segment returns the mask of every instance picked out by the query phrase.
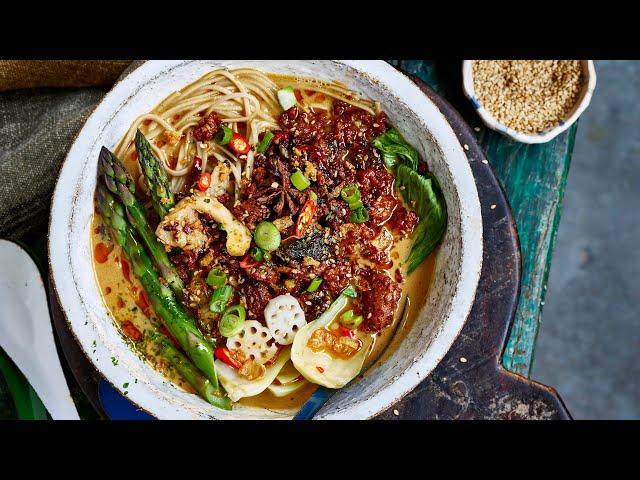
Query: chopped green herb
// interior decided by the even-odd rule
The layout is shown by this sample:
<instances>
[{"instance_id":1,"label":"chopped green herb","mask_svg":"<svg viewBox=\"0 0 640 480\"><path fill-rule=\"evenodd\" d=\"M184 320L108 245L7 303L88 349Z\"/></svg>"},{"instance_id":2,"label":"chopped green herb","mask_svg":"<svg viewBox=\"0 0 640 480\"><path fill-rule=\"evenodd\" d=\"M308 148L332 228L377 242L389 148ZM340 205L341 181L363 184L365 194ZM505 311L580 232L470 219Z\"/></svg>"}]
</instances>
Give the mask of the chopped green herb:
<instances>
[{"instance_id":1,"label":"chopped green herb","mask_svg":"<svg viewBox=\"0 0 640 480\"><path fill-rule=\"evenodd\" d=\"M351 285L346 286L340 294L351 298L355 298L357 297L357 293L355 289L352 285Z\"/></svg>"},{"instance_id":2,"label":"chopped green herb","mask_svg":"<svg viewBox=\"0 0 640 480\"><path fill-rule=\"evenodd\" d=\"M119 364L118 359L114 356L112 356L111 358L112 364L115 366Z\"/></svg>"},{"instance_id":3,"label":"chopped green herb","mask_svg":"<svg viewBox=\"0 0 640 480\"><path fill-rule=\"evenodd\" d=\"M233 130L225 125L221 125L220 130L215 134L214 140L221 145L227 145L231 139L233 134Z\"/></svg>"},{"instance_id":4,"label":"chopped green herb","mask_svg":"<svg viewBox=\"0 0 640 480\"><path fill-rule=\"evenodd\" d=\"M348 310L340 316L339 322L344 326L350 329L355 329L362 323L363 319L363 315L356 315L352 310Z\"/></svg>"},{"instance_id":5,"label":"chopped green herb","mask_svg":"<svg viewBox=\"0 0 640 480\"><path fill-rule=\"evenodd\" d=\"M312 293L316 291L322 283L323 279L318 277L315 277L310 283L306 290L308 292Z\"/></svg>"},{"instance_id":6,"label":"chopped green herb","mask_svg":"<svg viewBox=\"0 0 640 480\"><path fill-rule=\"evenodd\" d=\"M259 262L263 261L265 256L264 254L265 252L259 247L254 247L251 252L251 258L252 258L258 262Z\"/></svg>"}]
</instances>

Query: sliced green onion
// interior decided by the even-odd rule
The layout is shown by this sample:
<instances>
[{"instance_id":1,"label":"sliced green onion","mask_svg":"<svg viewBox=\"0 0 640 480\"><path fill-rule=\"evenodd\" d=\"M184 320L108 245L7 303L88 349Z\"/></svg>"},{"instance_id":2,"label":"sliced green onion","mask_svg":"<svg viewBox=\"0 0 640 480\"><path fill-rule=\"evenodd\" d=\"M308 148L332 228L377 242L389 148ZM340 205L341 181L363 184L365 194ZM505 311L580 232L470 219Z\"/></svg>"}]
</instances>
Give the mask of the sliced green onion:
<instances>
[{"instance_id":1,"label":"sliced green onion","mask_svg":"<svg viewBox=\"0 0 640 480\"><path fill-rule=\"evenodd\" d=\"M297 101L293 87L288 86L277 91L278 100L281 106L285 111L296 105Z\"/></svg>"},{"instance_id":2,"label":"sliced green onion","mask_svg":"<svg viewBox=\"0 0 640 480\"><path fill-rule=\"evenodd\" d=\"M316 291L322 283L322 278L316 277L310 283L306 290L306 291L311 293Z\"/></svg>"},{"instance_id":3,"label":"sliced green onion","mask_svg":"<svg viewBox=\"0 0 640 480\"><path fill-rule=\"evenodd\" d=\"M295 188L300 191L304 190L310 186L310 182L298 168L292 175L291 173L290 179Z\"/></svg>"},{"instance_id":4,"label":"sliced green onion","mask_svg":"<svg viewBox=\"0 0 640 480\"><path fill-rule=\"evenodd\" d=\"M345 287L341 293L341 295L352 298L356 298L357 297L357 293L355 289L352 285L347 285L349 286Z\"/></svg>"},{"instance_id":5,"label":"sliced green onion","mask_svg":"<svg viewBox=\"0 0 640 480\"><path fill-rule=\"evenodd\" d=\"M229 285L225 285L215 290L211 298L210 307L210 311L217 313L222 313L225 308L227 303L231 297L233 293L233 288Z\"/></svg>"},{"instance_id":6,"label":"sliced green onion","mask_svg":"<svg viewBox=\"0 0 640 480\"><path fill-rule=\"evenodd\" d=\"M354 314L353 310L349 310L343 313L339 320L342 325L350 329L355 329L361 324L363 320L363 316Z\"/></svg>"},{"instance_id":7,"label":"sliced green onion","mask_svg":"<svg viewBox=\"0 0 640 480\"><path fill-rule=\"evenodd\" d=\"M254 234L254 238L257 246L266 251L274 251L279 247L281 240L281 235L277 228L272 222L266 221L261 221L256 227Z\"/></svg>"},{"instance_id":8,"label":"sliced green onion","mask_svg":"<svg viewBox=\"0 0 640 480\"><path fill-rule=\"evenodd\" d=\"M259 262L263 260L265 256L265 252L260 248L258 247L254 247L251 252L251 258Z\"/></svg>"},{"instance_id":9,"label":"sliced green onion","mask_svg":"<svg viewBox=\"0 0 640 480\"><path fill-rule=\"evenodd\" d=\"M231 139L233 134L232 129L224 125L222 125L220 130L216 134L214 138L217 143L221 145L227 145Z\"/></svg>"},{"instance_id":10,"label":"sliced green onion","mask_svg":"<svg viewBox=\"0 0 640 480\"><path fill-rule=\"evenodd\" d=\"M206 279L206 283L211 286L216 288L225 285L227 278L226 273L218 269L213 269L209 271Z\"/></svg>"},{"instance_id":11,"label":"sliced green onion","mask_svg":"<svg viewBox=\"0 0 640 480\"><path fill-rule=\"evenodd\" d=\"M312 190L308 193L310 199L316 203L317 203L318 199L318 197L316 193Z\"/></svg>"},{"instance_id":12,"label":"sliced green onion","mask_svg":"<svg viewBox=\"0 0 640 480\"><path fill-rule=\"evenodd\" d=\"M350 209L351 210L353 211L358 209L361 207L363 207L363 204L361 200L357 200L356 202L350 203L348 205Z\"/></svg>"},{"instance_id":13,"label":"sliced green onion","mask_svg":"<svg viewBox=\"0 0 640 480\"><path fill-rule=\"evenodd\" d=\"M225 310L223 315L219 322L218 329L221 335L225 337L231 337L241 332L245 323L246 311L243 305L237 304L232 306L231 306Z\"/></svg>"},{"instance_id":14,"label":"sliced green onion","mask_svg":"<svg viewBox=\"0 0 640 480\"><path fill-rule=\"evenodd\" d=\"M358 209L352 211L350 218L351 222L356 224L360 224L366 222L369 218L367 210L363 207L359 207Z\"/></svg>"},{"instance_id":15,"label":"sliced green onion","mask_svg":"<svg viewBox=\"0 0 640 480\"><path fill-rule=\"evenodd\" d=\"M346 202L351 205L351 204L360 200L361 198L361 194L359 188L357 184L350 184L343 187L340 193L342 198Z\"/></svg>"},{"instance_id":16,"label":"sliced green onion","mask_svg":"<svg viewBox=\"0 0 640 480\"><path fill-rule=\"evenodd\" d=\"M349 320L355 315L353 310L348 310L341 315L340 320L343 321L347 321Z\"/></svg>"},{"instance_id":17,"label":"sliced green onion","mask_svg":"<svg viewBox=\"0 0 640 480\"><path fill-rule=\"evenodd\" d=\"M267 251L263 251L263 259L267 261L271 259L271 253Z\"/></svg>"},{"instance_id":18,"label":"sliced green onion","mask_svg":"<svg viewBox=\"0 0 640 480\"><path fill-rule=\"evenodd\" d=\"M264 135L256 150L256 152L260 154L265 152L268 148L269 147L274 136L274 135L271 131L267 131Z\"/></svg>"}]
</instances>

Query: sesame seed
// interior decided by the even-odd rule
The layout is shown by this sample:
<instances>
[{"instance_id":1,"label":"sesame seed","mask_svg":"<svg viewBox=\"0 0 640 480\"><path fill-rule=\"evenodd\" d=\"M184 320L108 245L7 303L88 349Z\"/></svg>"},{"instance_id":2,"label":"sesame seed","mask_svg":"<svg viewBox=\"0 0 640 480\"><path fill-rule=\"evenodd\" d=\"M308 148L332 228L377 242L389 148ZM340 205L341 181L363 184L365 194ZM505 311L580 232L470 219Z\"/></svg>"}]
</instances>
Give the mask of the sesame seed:
<instances>
[{"instance_id":1,"label":"sesame seed","mask_svg":"<svg viewBox=\"0 0 640 480\"><path fill-rule=\"evenodd\" d=\"M393 413L395 416L399 416L399 412L396 408L395 410L394 408Z\"/></svg>"},{"instance_id":2,"label":"sesame seed","mask_svg":"<svg viewBox=\"0 0 640 480\"><path fill-rule=\"evenodd\" d=\"M467 361L468 360L464 357L460 357L460 362L462 363L466 363Z\"/></svg>"},{"instance_id":3,"label":"sesame seed","mask_svg":"<svg viewBox=\"0 0 640 480\"><path fill-rule=\"evenodd\" d=\"M496 204L492 204L490 207L492 210L496 208L497 205Z\"/></svg>"},{"instance_id":4,"label":"sesame seed","mask_svg":"<svg viewBox=\"0 0 640 480\"><path fill-rule=\"evenodd\" d=\"M470 150L469 149L469 148L468 144L464 144L463 146L466 151Z\"/></svg>"},{"instance_id":5,"label":"sesame seed","mask_svg":"<svg viewBox=\"0 0 640 480\"><path fill-rule=\"evenodd\" d=\"M474 131L479 132L480 132L480 127L474 127Z\"/></svg>"},{"instance_id":6,"label":"sesame seed","mask_svg":"<svg viewBox=\"0 0 640 480\"><path fill-rule=\"evenodd\" d=\"M525 133L542 132L558 125L561 120L568 117L579 99L585 83L585 77L581 62L577 60L478 60L472 64L474 90L479 103L499 122L514 130Z\"/></svg>"},{"instance_id":7,"label":"sesame seed","mask_svg":"<svg viewBox=\"0 0 640 480\"><path fill-rule=\"evenodd\" d=\"M482 160L483 165L484 164L488 164L488 161L485 159L486 160Z\"/></svg>"}]
</instances>

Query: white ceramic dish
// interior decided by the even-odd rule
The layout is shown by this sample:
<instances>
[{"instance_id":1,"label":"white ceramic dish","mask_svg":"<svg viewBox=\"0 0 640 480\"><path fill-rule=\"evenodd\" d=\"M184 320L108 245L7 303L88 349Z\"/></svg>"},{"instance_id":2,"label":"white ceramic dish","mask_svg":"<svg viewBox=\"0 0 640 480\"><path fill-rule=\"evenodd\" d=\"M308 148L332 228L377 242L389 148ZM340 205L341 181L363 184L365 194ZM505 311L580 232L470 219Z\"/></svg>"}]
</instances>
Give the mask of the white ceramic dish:
<instances>
[{"instance_id":1,"label":"white ceramic dish","mask_svg":"<svg viewBox=\"0 0 640 480\"><path fill-rule=\"evenodd\" d=\"M237 405L229 412L218 410L198 397L179 390L137 357L127 346L119 334L102 301L93 271L90 244L90 232L98 153L102 145L113 148L135 118L141 113L149 110L170 93L192 82L208 71L224 66L251 66L267 71L308 75L341 80L354 90L381 102L390 119L428 161L430 167L440 181L448 206L449 220L447 232L437 255L435 281L417 320L396 351L381 365L363 379L340 391L321 409L316 418L329 419L349 419L368 418L384 410L402 398L432 371L451 346L461 329L473 303L482 263L482 224L478 195L467 158L452 129L435 105L405 76L383 61L153 61L145 63L116 85L105 97L87 121L69 152L60 174L53 198L49 236L50 266L59 301L72 331L87 356L106 379L123 393L123 384L128 383L128 398L148 412L161 419L259 419L290 418L293 412L280 412Z\"/></svg>"},{"instance_id":2,"label":"white ceramic dish","mask_svg":"<svg viewBox=\"0 0 640 480\"><path fill-rule=\"evenodd\" d=\"M532 134L528 134L520 132L508 127L495 119L491 113L482 106L478 100L474 89L472 65L474 60L467 60L463 62L463 87L465 95L471 102L484 124L491 129L495 130L512 139L522 143L531 144L546 143L567 129L575 122L588 106L596 85L596 75L594 66L592 60L585 60L581 61L586 81L580 94L579 98L574 107L566 117L560 121L558 125L541 132Z\"/></svg>"}]
</instances>

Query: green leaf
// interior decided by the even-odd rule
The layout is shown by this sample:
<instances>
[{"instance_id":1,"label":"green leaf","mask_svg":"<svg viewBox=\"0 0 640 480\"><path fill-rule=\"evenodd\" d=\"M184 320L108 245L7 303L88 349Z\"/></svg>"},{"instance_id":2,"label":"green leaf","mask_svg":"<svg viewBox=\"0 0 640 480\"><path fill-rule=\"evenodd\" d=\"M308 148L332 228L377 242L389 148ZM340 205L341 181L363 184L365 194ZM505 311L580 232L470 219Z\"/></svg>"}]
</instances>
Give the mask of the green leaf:
<instances>
[{"instance_id":1,"label":"green leaf","mask_svg":"<svg viewBox=\"0 0 640 480\"><path fill-rule=\"evenodd\" d=\"M10 359L6 353L0 349L0 374L3 375L15 404L16 409L19 419L28 420L44 420L48 419L47 411L39 398L24 376Z\"/></svg>"},{"instance_id":2,"label":"green leaf","mask_svg":"<svg viewBox=\"0 0 640 480\"><path fill-rule=\"evenodd\" d=\"M446 229L447 219L446 202L436 179L432 174L428 173L423 176L405 165L399 164L396 171L396 179L406 203L418 214L420 221L413 235L414 239L410 253L406 260L407 273L409 274L416 269L429 254L434 250L441 240Z\"/></svg>"},{"instance_id":3,"label":"green leaf","mask_svg":"<svg viewBox=\"0 0 640 480\"><path fill-rule=\"evenodd\" d=\"M372 146L380 151L384 162L388 168L393 169L401 162L409 167L413 170L417 170L418 164L420 159L418 151L409 144L405 140L395 128L392 128L383 134L373 139Z\"/></svg>"}]
</instances>

